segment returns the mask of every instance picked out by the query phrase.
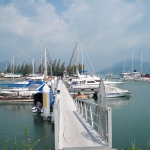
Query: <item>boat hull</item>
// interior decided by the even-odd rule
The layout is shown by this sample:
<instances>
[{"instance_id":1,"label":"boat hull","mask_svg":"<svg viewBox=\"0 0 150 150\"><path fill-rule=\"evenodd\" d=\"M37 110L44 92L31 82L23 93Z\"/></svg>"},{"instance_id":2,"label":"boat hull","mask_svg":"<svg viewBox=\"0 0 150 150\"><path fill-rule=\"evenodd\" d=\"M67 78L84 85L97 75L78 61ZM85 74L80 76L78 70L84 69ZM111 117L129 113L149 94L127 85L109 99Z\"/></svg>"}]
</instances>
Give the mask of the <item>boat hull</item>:
<instances>
[{"instance_id":1,"label":"boat hull","mask_svg":"<svg viewBox=\"0 0 150 150\"><path fill-rule=\"evenodd\" d=\"M106 96L107 98L111 98L124 97L129 97L130 95L130 93L107 93Z\"/></svg>"},{"instance_id":2,"label":"boat hull","mask_svg":"<svg viewBox=\"0 0 150 150\"><path fill-rule=\"evenodd\" d=\"M18 101L23 102L33 102L33 98L29 97L9 97L5 96L7 97L3 96L0 96L0 101L9 101L20 102Z\"/></svg>"}]
</instances>

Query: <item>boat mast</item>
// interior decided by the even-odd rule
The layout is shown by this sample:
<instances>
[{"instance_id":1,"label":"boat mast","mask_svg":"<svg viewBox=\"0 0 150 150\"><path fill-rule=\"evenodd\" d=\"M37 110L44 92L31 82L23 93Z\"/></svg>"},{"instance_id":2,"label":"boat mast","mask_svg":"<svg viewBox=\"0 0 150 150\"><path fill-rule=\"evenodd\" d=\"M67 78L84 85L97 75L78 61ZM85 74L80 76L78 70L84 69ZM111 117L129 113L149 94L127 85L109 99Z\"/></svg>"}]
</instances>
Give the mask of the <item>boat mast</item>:
<instances>
[{"instance_id":1,"label":"boat mast","mask_svg":"<svg viewBox=\"0 0 150 150\"><path fill-rule=\"evenodd\" d=\"M132 51L132 73L133 71L133 49Z\"/></svg>"},{"instance_id":2,"label":"boat mast","mask_svg":"<svg viewBox=\"0 0 150 150\"><path fill-rule=\"evenodd\" d=\"M40 44L41 56L41 74L43 72L42 63L42 40L40 40Z\"/></svg>"},{"instance_id":3,"label":"boat mast","mask_svg":"<svg viewBox=\"0 0 150 150\"><path fill-rule=\"evenodd\" d=\"M78 40L77 44L76 57L76 74L79 69L79 66L78 68L79 64L79 53L78 55L79 49L79 42Z\"/></svg>"},{"instance_id":4,"label":"boat mast","mask_svg":"<svg viewBox=\"0 0 150 150\"><path fill-rule=\"evenodd\" d=\"M6 63L6 75L7 73L7 61Z\"/></svg>"},{"instance_id":5,"label":"boat mast","mask_svg":"<svg viewBox=\"0 0 150 150\"><path fill-rule=\"evenodd\" d=\"M78 72L79 70L79 40L78 42Z\"/></svg>"},{"instance_id":6,"label":"boat mast","mask_svg":"<svg viewBox=\"0 0 150 150\"><path fill-rule=\"evenodd\" d=\"M13 68L12 63L12 57L11 60L11 73L13 73L12 68Z\"/></svg>"},{"instance_id":7,"label":"boat mast","mask_svg":"<svg viewBox=\"0 0 150 150\"><path fill-rule=\"evenodd\" d=\"M83 73L83 54L82 45L82 41L81 43L81 47L82 59L82 75Z\"/></svg>"},{"instance_id":8,"label":"boat mast","mask_svg":"<svg viewBox=\"0 0 150 150\"><path fill-rule=\"evenodd\" d=\"M13 83L14 81L14 54L12 60L13 72Z\"/></svg>"},{"instance_id":9,"label":"boat mast","mask_svg":"<svg viewBox=\"0 0 150 150\"><path fill-rule=\"evenodd\" d=\"M142 50L141 52L141 75L142 73Z\"/></svg>"},{"instance_id":10,"label":"boat mast","mask_svg":"<svg viewBox=\"0 0 150 150\"><path fill-rule=\"evenodd\" d=\"M123 71L125 72L125 55L124 58L124 67Z\"/></svg>"},{"instance_id":11,"label":"boat mast","mask_svg":"<svg viewBox=\"0 0 150 150\"><path fill-rule=\"evenodd\" d=\"M52 77L52 60L50 56L50 65L51 75Z\"/></svg>"},{"instance_id":12,"label":"boat mast","mask_svg":"<svg viewBox=\"0 0 150 150\"><path fill-rule=\"evenodd\" d=\"M32 68L33 66L32 74L34 74L34 59L32 59Z\"/></svg>"},{"instance_id":13,"label":"boat mast","mask_svg":"<svg viewBox=\"0 0 150 150\"><path fill-rule=\"evenodd\" d=\"M45 76L47 76L47 60L46 53L47 55L46 51L47 49L45 45Z\"/></svg>"}]
</instances>

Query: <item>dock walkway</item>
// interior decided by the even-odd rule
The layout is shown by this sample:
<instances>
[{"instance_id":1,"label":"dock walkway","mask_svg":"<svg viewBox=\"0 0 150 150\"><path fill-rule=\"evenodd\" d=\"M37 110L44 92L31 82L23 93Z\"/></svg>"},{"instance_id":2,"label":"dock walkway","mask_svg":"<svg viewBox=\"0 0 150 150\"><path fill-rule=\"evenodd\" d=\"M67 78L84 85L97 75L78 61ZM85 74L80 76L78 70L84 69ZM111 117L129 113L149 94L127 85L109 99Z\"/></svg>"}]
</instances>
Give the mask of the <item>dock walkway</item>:
<instances>
[{"instance_id":1,"label":"dock walkway","mask_svg":"<svg viewBox=\"0 0 150 150\"><path fill-rule=\"evenodd\" d=\"M58 144L58 149L69 150L69 149L74 150L95 150L99 149L101 150L105 150L109 149L108 147L100 138L93 130L89 128L87 124L81 119L77 112L74 101L70 95L67 89L62 80L59 80L57 89L60 90L60 94L57 94L57 100L59 100L59 122L58 129L59 127Z\"/></svg>"}]
</instances>

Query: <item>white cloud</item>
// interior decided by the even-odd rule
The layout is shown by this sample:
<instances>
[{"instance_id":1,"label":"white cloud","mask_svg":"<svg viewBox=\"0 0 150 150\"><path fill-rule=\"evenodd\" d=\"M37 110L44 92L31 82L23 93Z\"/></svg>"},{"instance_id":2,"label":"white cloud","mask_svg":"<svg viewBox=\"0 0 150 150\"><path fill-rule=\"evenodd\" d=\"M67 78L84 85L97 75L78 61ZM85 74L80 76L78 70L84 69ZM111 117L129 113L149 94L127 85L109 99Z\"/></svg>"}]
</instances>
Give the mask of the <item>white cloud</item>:
<instances>
[{"instance_id":1,"label":"white cloud","mask_svg":"<svg viewBox=\"0 0 150 150\"><path fill-rule=\"evenodd\" d=\"M111 57L114 63L123 60L123 51L126 50L126 58L131 58L131 50L139 52L141 49L148 53L149 45L149 28L150 20L148 16L150 10L148 7L150 2L148 0L144 2L140 0L129 1L123 0L113 0L109 1L103 0L72 0L70 1L62 0L67 8L65 12L63 12L61 16L56 13L56 8L52 5L44 0L35 0L22 2L14 0L10 5L0 5L0 17L1 21L0 26L0 50L3 55L0 60L8 60L12 57L13 53L17 59L17 62L30 61L34 57L38 63L40 60L40 40L43 40L43 45L47 46L52 57L54 58L60 59L68 64L73 50L78 39L82 41L87 51L96 70L100 70L100 69L108 66L109 60ZM148 56L144 58L148 61Z\"/></svg>"}]
</instances>

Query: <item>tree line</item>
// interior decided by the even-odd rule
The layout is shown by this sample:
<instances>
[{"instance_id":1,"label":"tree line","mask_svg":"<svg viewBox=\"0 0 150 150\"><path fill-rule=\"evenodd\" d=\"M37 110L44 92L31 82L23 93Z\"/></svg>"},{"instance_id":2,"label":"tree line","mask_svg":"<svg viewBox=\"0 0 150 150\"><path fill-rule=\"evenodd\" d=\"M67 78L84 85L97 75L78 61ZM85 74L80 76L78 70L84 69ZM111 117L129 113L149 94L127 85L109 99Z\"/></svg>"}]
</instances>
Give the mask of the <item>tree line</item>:
<instances>
[{"instance_id":1,"label":"tree line","mask_svg":"<svg viewBox=\"0 0 150 150\"><path fill-rule=\"evenodd\" d=\"M76 74L77 69L78 70L80 74L81 73L84 71L84 64L83 67L83 71L82 68L82 64L79 63L78 65L74 65L67 67L68 74L71 75L72 74Z\"/></svg>"},{"instance_id":2,"label":"tree line","mask_svg":"<svg viewBox=\"0 0 150 150\"><path fill-rule=\"evenodd\" d=\"M38 73L37 72L39 73L44 73L45 67L44 69L44 64L42 63L43 64L39 64L41 65L37 67L36 63L35 61L33 65L31 61L30 63L24 61L23 63L18 65L14 65L14 67L10 64L4 72L5 73L12 73L14 72L16 74L23 74L21 75L25 76L29 74L32 74L33 72L36 73L34 72ZM57 76L62 76L64 71L66 70L65 63L64 61L61 65L60 59L58 60L55 59L53 62L47 62L47 71L48 75L51 75L51 69L52 71L52 75ZM51 68L52 65L52 70ZM41 71L42 68L42 72Z\"/></svg>"}]
</instances>

